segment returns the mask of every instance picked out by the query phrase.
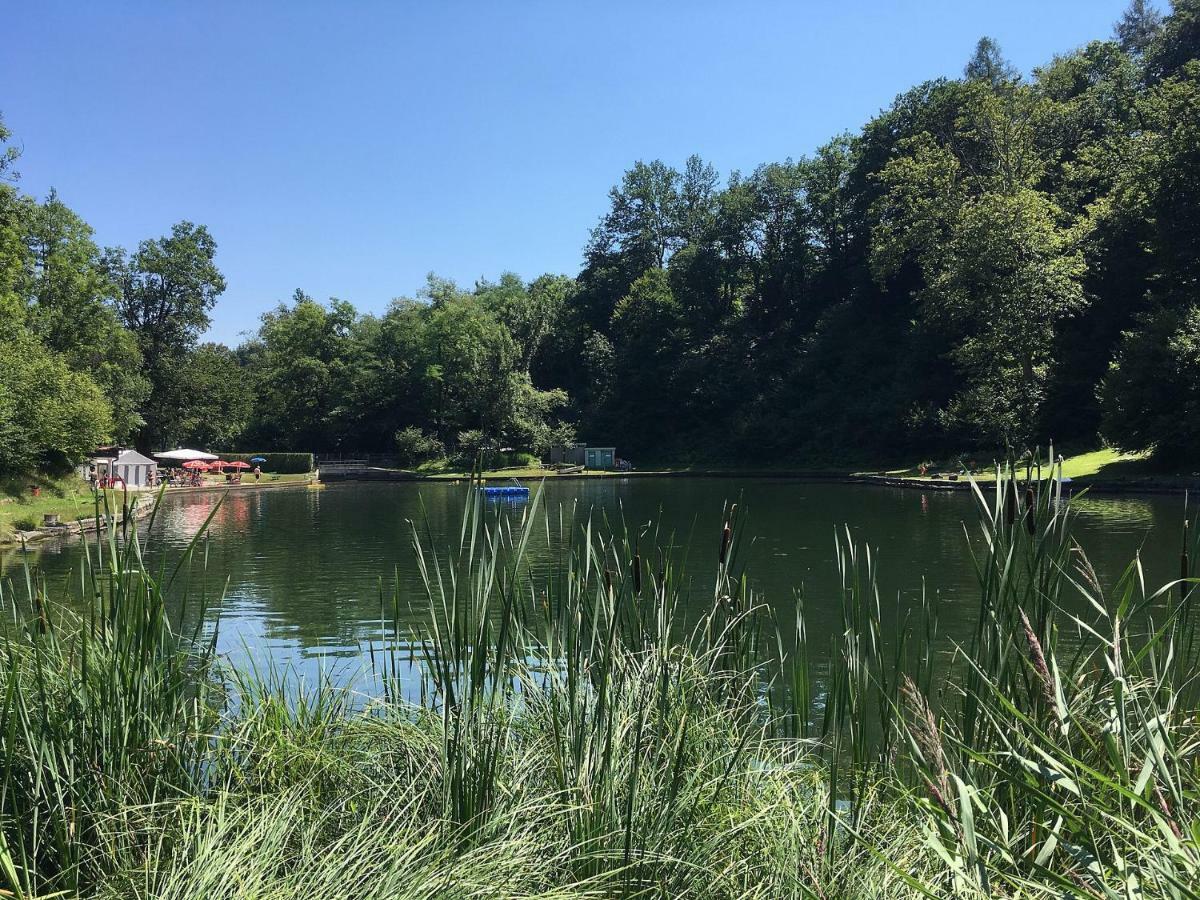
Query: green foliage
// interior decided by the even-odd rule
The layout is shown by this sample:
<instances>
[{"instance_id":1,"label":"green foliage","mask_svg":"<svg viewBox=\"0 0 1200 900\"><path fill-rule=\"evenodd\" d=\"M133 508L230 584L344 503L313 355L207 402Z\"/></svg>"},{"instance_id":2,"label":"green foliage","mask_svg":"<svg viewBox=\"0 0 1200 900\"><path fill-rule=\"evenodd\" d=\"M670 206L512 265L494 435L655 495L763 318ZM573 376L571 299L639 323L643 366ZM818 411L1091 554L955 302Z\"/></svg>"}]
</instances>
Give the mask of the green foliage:
<instances>
[{"instance_id":1,"label":"green foliage","mask_svg":"<svg viewBox=\"0 0 1200 900\"><path fill-rule=\"evenodd\" d=\"M334 300L326 308L298 289L290 307L282 305L264 315L256 344L253 348L254 405L251 438L292 450L326 448L334 445L337 432L338 405L345 391L344 385L351 365L352 330L358 316L349 304Z\"/></svg>"},{"instance_id":2,"label":"green foliage","mask_svg":"<svg viewBox=\"0 0 1200 900\"><path fill-rule=\"evenodd\" d=\"M184 358L180 379L187 391L186 401L176 418L175 444L213 448L235 446L248 427L254 404L254 383L249 373L241 364L235 352L220 344L203 343Z\"/></svg>"},{"instance_id":3,"label":"green foliage","mask_svg":"<svg viewBox=\"0 0 1200 900\"><path fill-rule=\"evenodd\" d=\"M1132 0L1114 28L1114 33L1122 49L1132 54L1143 54L1152 44L1162 28L1163 15L1145 0Z\"/></svg>"},{"instance_id":4,"label":"green foliage","mask_svg":"<svg viewBox=\"0 0 1200 900\"><path fill-rule=\"evenodd\" d=\"M440 440L415 426L409 426L396 432L395 438L396 448L401 465L412 466L431 460L443 457L446 449Z\"/></svg>"},{"instance_id":5,"label":"green foliage","mask_svg":"<svg viewBox=\"0 0 1200 900\"><path fill-rule=\"evenodd\" d=\"M998 88L1015 81L1020 77L1019 71L1003 58L999 45L994 39L986 36L979 39L973 55L964 68L964 77L969 80L983 82L994 88Z\"/></svg>"},{"instance_id":6,"label":"green foliage","mask_svg":"<svg viewBox=\"0 0 1200 900\"><path fill-rule=\"evenodd\" d=\"M32 207L27 239L30 249L30 261L24 293L31 299L28 324L46 347L64 355L73 369L86 373L95 381L112 406L114 439L129 440L144 423L140 411L150 392L150 385L142 370L142 359L135 337L122 327L112 307L116 289L102 267L100 252L92 240L92 230L52 192L45 202Z\"/></svg>"},{"instance_id":7,"label":"green foliage","mask_svg":"<svg viewBox=\"0 0 1200 900\"><path fill-rule=\"evenodd\" d=\"M1124 334L1119 350L1101 387L1102 402L1105 410L1104 435L1122 449L1153 450L1168 463L1194 459L1197 444L1200 440L1200 307L1193 306L1181 313L1163 309L1145 318L1137 329Z\"/></svg>"},{"instance_id":8,"label":"green foliage","mask_svg":"<svg viewBox=\"0 0 1200 900\"><path fill-rule=\"evenodd\" d=\"M38 470L63 471L87 456L112 433L111 410L96 384L85 375L71 370L63 357L48 350L27 333L18 332L12 339L0 344L0 477Z\"/></svg>"},{"instance_id":9,"label":"green foliage","mask_svg":"<svg viewBox=\"0 0 1200 900\"><path fill-rule=\"evenodd\" d=\"M103 262L107 276L117 288L115 308L123 324L136 337L151 388L142 413L146 423L139 433L140 444L162 446L177 442L182 432L181 422L193 397L183 375L185 359L210 323L209 314L226 284L215 263L216 243L205 227L184 221L173 226L170 235L142 242L130 257L122 250L109 250Z\"/></svg>"}]
</instances>

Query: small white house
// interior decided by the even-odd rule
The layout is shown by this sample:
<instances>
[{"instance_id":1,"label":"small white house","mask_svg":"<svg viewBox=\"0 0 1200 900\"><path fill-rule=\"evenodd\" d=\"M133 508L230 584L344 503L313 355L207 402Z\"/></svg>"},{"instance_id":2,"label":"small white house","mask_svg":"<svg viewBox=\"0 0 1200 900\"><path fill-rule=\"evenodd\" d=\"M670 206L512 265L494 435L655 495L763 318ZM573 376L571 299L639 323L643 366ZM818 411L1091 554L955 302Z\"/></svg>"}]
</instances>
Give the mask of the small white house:
<instances>
[{"instance_id":1,"label":"small white house","mask_svg":"<svg viewBox=\"0 0 1200 900\"><path fill-rule=\"evenodd\" d=\"M98 457L92 460L92 464L95 468L96 477L101 480L112 479L120 479L129 489L152 487L157 481L157 462L132 449L122 451L114 457Z\"/></svg>"}]
</instances>

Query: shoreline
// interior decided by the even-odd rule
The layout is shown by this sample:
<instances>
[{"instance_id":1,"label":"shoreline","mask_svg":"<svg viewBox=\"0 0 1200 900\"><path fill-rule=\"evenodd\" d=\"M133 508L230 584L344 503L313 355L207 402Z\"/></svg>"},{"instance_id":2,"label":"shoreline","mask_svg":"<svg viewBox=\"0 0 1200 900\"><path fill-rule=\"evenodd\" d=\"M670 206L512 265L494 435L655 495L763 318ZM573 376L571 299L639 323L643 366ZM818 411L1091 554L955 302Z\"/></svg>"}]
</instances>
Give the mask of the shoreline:
<instances>
[{"instance_id":1,"label":"shoreline","mask_svg":"<svg viewBox=\"0 0 1200 900\"><path fill-rule=\"evenodd\" d=\"M957 478L904 477L870 472L841 470L765 469L742 469L680 469L578 472L559 474L521 469L488 471L477 477L484 482L525 481L583 481L601 479L684 478L732 479L747 478L867 485L923 491L968 491L971 479L962 475ZM1141 494L1162 495L1200 493L1200 477L1162 476L1144 476L1127 480L1083 477L1073 478L1063 485L1074 493L1086 490L1090 493L1113 495ZM471 476L466 473L424 475L403 470L370 469L357 472L330 473L321 479L327 483L354 482L439 482L459 484L469 481ZM993 480L976 480L982 489L992 486Z\"/></svg>"},{"instance_id":2,"label":"shoreline","mask_svg":"<svg viewBox=\"0 0 1200 900\"><path fill-rule=\"evenodd\" d=\"M124 520L123 516L101 516L99 521L94 515L86 518L63 519L58 527L42 527L30 530L14 530L9 533L0 533L0 548L13 549L57 538L75 538L94 533L111 519L113 524L120 525ZM170 488L162 494L163 499L188 494L252 491L287 488L308 488L309 481L292 480L288 481L239 484L209 484ZM155 508L156 503L139 503L133 507L135 520L141 520L149 517ZM157 499L158 489L133 492L135 499Z\"/></svg>"},{"instance_id":3,"label":"shoreline","mask_svg":"<svg viewBox=\"0 0 1200 900\"><path fill-rule=\"evenodd\" d=\"M690 478L703 479L771 479L789 481L872 486L884 488L941 492L970 491L971 479L961 476L957 479L921 477L905 477L876 473L830 469L695 469L572 472L564 474L531 471L527 469L493 470L478 476L483 482L530 481L584 481L602 479ZM1147 476L1126 480L1081 477L1072 479L1065 487L1073 494L1084 492L1097 495L1183 495L1200 492L1200 477ZM356 472L314 473L313 480L321 484L352 483L434 483L463 484L471 479L468 473L426 475L404 470L372 468ZM52 539L80 537L97 531L97 518L92 517L64 520L60 526L0 534L0 548L13 549ZM289 480L280 482L229 484L222 483L170 488L162 498L194 494L307 488L312 481ZM150 503L136 506L136 519L149 517L155 506ZM990 488L993 481L976 481L982 491ZM158 496L156 491L138 492L139 498ZM113 522L120 525L122 518L116 517Z\"/></svg>"}]
</instances>

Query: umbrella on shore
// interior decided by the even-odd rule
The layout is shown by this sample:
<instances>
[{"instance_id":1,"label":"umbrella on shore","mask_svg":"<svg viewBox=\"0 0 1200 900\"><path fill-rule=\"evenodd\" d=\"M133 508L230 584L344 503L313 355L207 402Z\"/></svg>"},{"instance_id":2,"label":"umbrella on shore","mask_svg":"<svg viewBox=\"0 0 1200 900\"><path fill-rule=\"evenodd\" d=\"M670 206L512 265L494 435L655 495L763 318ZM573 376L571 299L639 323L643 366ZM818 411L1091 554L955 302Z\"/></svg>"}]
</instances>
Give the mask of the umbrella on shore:
<instances>
[{"instance_id":1,"label":"umbrella on shore","mask_svg":"<svg viewBox=\"0 0 1200 900\"><path fill-rule=\"evenodd\" d=\"M241 461L234 461L232 462L224 462L220 465L230 468L237 469L248 469L251 467L248 463Z\"/></svg>"},{"instance_id":2,"label":"umbrella on shore","mask_svg":"<svg viewBox=\"0 0 1200 900\"><path fill-rule=\"evenodd\" d=\"M250 459L250 463L261 464L267 462L266 458L259 456L255 456Z\"/></svg>"},{"instance_id":3,"label":"umbrella on shore","mask_svg":"<svg viewBox=\"0 0 1200 900\"><path fill-rule=\"evenodd\" d=\"M192 460L188 460L182 463L183 468L195 471L207 471L212 467L207 463L202 460L194 459Z\"/></svg>"}]
</instances>

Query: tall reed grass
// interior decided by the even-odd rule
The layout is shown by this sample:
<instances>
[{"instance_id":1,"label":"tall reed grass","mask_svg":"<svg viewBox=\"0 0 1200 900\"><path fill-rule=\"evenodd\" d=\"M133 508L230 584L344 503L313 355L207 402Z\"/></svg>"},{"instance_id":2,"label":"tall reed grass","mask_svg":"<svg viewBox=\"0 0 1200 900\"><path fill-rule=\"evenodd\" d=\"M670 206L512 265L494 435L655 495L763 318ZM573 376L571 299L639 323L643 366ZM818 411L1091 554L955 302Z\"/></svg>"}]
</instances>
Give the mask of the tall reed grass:
<instances>
[{"instance_id":1,"label":"tall reed grass","mask_svg":"<svg viewBox=\"0 0 1200 900\"><path fill-rule=\"evenodd\" d=\"M893 625L871 550L838 533L839 598L805 598L785 614L758 597L738 560L744 526L731 506L704 575L682 571L664 536L530 505L512 516L493 516L477 491L470 494L459 533L449 546L415 523L413 543L425 596L380 595L385 634L370 646L371 672L356 689L300 684L281 673L230 671L216 656L212 625L183 632L179 622L205 622L207 566L201 537L180 559L151 569L144 539L107 530L89 545L86 564L67 591L30 573L2 594L13 615L0 647L0 883L15 896L182 897L472 897L1196 897L1200 880L1197 649L1194 641L1197 529L1184 524L1178 582L1150 590L1136 559L1106 591L1071 536L1071 510L1055 472L1007 467L978 499L979 516L963 538L978 575L977 625L968 643L953 647L939 635L936 603L924 601ZM805 605L839 602L843 626L829 648L809 646ZM547 563L528 552L536 528L564 549ZM410 605L426 610L421 629L402 627ZM699 592L707 598L697 619L683 613Z\"/></svg>"}]
</instances>

